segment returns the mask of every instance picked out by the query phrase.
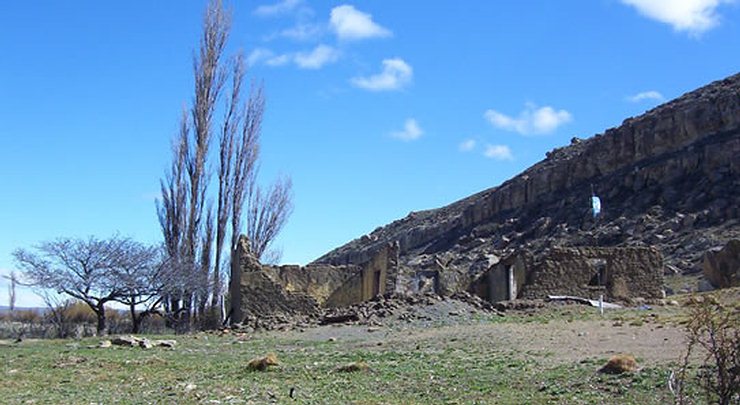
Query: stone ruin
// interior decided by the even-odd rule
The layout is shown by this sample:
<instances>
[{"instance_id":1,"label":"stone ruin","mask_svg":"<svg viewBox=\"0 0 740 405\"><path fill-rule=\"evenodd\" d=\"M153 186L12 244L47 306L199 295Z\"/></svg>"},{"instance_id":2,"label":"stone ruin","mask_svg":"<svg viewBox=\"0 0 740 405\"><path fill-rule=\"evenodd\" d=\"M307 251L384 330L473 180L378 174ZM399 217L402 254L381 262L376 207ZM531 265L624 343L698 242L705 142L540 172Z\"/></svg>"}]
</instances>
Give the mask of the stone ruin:
<instances>
[{"instance_id":1,"label":"stone ruin","mask_svg":"<svg viewBox=\"0 0 740 405\"><path fill-rule=\"evenodd\" d=\"M496 261L486 269L472 277L472 281L464 282L457 286L457 290L470 292L490 302L497 302L518 299L541 299L551 295L565 295L597 299L601 295L610 300L628 301L634 298L659 299L664 298L663 281L663 259L660 251L652 247L555 247L537 257L529 250L523 249Z\"/></svg>"},{"instance_id":2,"label":"stone ruin","mask_svg":"<svg viewBox=\"0 0 740 405\"><path fill-rule=\"evenodd\" d=\"M398 256L396 246L391 244L378 251L376 255L366 262L358 265L342 265L312 264L305 266L290 265L274 266L260 264L249 251L248 240L242 236L237 249L238 261L232 271L230 318L232 322L239 323L246 317L258 317L278 315L314 315L322 308L344 307L363 302L392 291L395 281Z\"/></svg>"},{"instance_id":3,"label":"stone ruin","mask_svg":"<svg viewBox=\"0 0 740 405\"><path fill-rule=\"evenodd\" d=\"M603 294L604 298L611 300L628 301L633 298L659 299L664 298L663 281L663 259L659 250L652 247L623 247L619 248L601 247L579 247L575 248L555 248L532 266L527 278L527 283L522 286L521 298L540 298L547 295L569 295L595 299Z\"/></svg>"},{"instance_id":4,"label":"stone ruin","mask_svg":"<svg viewBox=\"0 0 740 405\"><path fill-rule=\"evenodd\" d=\"M528 299L545 298L549 295L569 295L596 299L602 294L606 299L627 301L633 298L663 299L663 258L657 249L640 247L618 248L585 247L569 248L554 248L536 260L530 251L524 250L495 261L475 277L467 277L438 263L437 267L416 269L398 265L398 244L388 244L366 263L341 265L322 264L273 266L260 264L249 252L247 239L243 237L237 250L239 260L231 275L239 281L231 285L231 301L230 318L236 324L247 318L293 315L316 315L323 309L347 307L368 301L378 296L394 294L431 294L450 296L461 293L472 293L489 302L495 302L524 298Z\"/></svg>"}]
</instances>

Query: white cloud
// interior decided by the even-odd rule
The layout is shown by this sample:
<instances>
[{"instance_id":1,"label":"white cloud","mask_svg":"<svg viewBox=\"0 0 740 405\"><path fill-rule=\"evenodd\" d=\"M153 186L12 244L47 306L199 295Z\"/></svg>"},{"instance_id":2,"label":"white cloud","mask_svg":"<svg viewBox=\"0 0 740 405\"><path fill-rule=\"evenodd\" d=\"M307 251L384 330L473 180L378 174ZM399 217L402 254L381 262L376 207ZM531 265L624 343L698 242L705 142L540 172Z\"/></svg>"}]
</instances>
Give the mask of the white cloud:
<instances>
[{"instance_id":1,"label":"white cloud","mask_svg":"<svg viewBox=\"0 0 740 405\"><path fill-rule=\"evenodd\" d=\"M523 135L538 134L546 134L554 132L558 127L572 121L572 116L567 110L556 110L549 106L539 108L535 105L531 103L527 103L524 110L516 117L509 116L492 109L487 110L483 115L494 127L509 131L516 132Z\"/></svg>"},{"instance_id":2,"label":"white cloud","mask_svg":"<svg viewBox=\"0 0 740 405\"><path fill-rule=\"evenodd\" d=\"M248 65L255 65L269 58L274 56L274 53L268 49L262 48L256 48L250 52L246 59Z\"/></svg>"},{"instance_id":3,"label":"white cloud","mask_svg":"<svg viewBox=\"0 0 740 405\"><path fill-rule=\"evenodd\" d=\"M403 130L399 131L395 131L391 132L391 136L397 139L405 141L411 141L419 139L423 134L422 130L415 119L410 118L405 121Z\"/></svg>"},{"instance_id":4,"label":"white cloud","mask_svg":"<svg viewBox=\"0 0 740 405\"><path fill-rule=\"evenodd\" d=\"M627 100L635 103L647 100L661 101L665 100L664 96L660 92L656 91L645 91L629 97L628 96Z\"/></svg>"},{"instance_id":5,"label":"white cloud","mask_svg":"<svg viewBox=\"0 0 740 405\"><path fill-rule=\"evenodd\" d=\"M323 45L319 45L310 52L306 53L297 53L294 57L294 61L298 67L305 69L318 69L327 64L335 62L339 57L339 52L334 48L321 44Z\"/></svg>"},{"instance_id":6,"label":"white cloud","mask_svg":"<svg viewBox=\"0 0 740 405\"><path fill-rule=\"evenodd\" d=\"M719 24L719 16L716 10L721 3L728 3L734 0L620 0L625 4L635 7L641 14L649 18L671 25L677 31L686 31L693 35L698 35L714 27Z\"/></svg>"},{"instance_id":7,"label":"white cloud","mask_svg":"<svg viewBox=\"0 0 740 405\"><path fill-rule=\"evenodd\" d=\"M274 4L258 6L253 12L253 14L262 17L270 17L288 13L292 11L304 1L300 0L283 0L279 2Z\"/></svg>"},{"instance_id":8,"label":"white cloud","mask_svg":"<svg viewBox=\"0 0 740 405\"><path fill-rule=\"evenodd\" d=\"M321 36L323 31L321 25L312 24L300 23L296 25L296 26L282 30L276 35L278 36L290 39L297 41L307 41L315 39Z\"/></svg>"},{"instance_id":9,"label":"white cloud","mask_svg":"<svg viewBox=\"0 0 740 405\"><path fill-rule=\"evenodd\" d=\"M276 54L271 50L264 48L255 48L247 57L247 65L252 66L259 64L264 64L270 66L282 66L287 64L293 60L293 56L289 54Z\"/></svg>"},{"instance_id":10,"label":"white cloud","mask_svg":"<svg viewBox=\"0 0 740 405\"><path fill-rule=\"evenodd\" d=\"M485 157L497 160L513 160L514 158L509 147L505 145L492 145L488 144L485 149L484 154Z\"/></svg>"},{"instance_id":11,"label":"white cloud","mask_svg":"<svg viewBox=\"0 0 740 405\"><path fill-rule=\"evenodd\" d=\"M293 58L292 55L288 54L279 54L281 55L276 55L267 59L265 62L266 65L275 67L276 66L283 66L291 62L292 58Z\"/></svg>"},{"instance_id":12,"label":"white cloud","mask_svg":"<svg viewBox=\"0 0 740 405\"><path fill-rule=\"evenodd\" d=\"M372 91L380 91L397 90L410 83L413 76L413 71L412 67L400 58L382 60L383 68L382 72L368 77L360 77L354 78L350 81L357 87Z\"/></svg>"},{"instance_id":13,"label":"white cloud","mask_svg":"<svg viewBox=\"0 0 740 405\"><path fill-rule=\"evenodd\" d=\"M473 139L468 139L461 142L458 146L459 150L462 152L469 152L473 150L474 149L476 145L476 141Z\"/></svg>"},{"instance_id":14,"label":"white cloud","mask_svg":"<svg viewBox=\"0 0 740 405\"><path fill-rule=\"evenodd\" d=\"M392 32L374 22L371 15L360 11L349 5L343 5L332 8L330 16L330 26L340 40L356 40L370 38L379 38L392 36Z\"/></svg>"},{"instance_id":15,"label":"white cloud","mask_svg":"<svg viewBox=\"0 0 740 405\"><path fill-rule=\"evenodd\" d=\"M340 55L339 51L329 46L323 45L319 45L309 52L304 52L277 54L270 50L265 48L256 48L247 56L247 61L249 65L262 64L275 67L293 63L298 67L304 69L318 69L328 64L337 61Z\"/></svg>"}]
</instances>

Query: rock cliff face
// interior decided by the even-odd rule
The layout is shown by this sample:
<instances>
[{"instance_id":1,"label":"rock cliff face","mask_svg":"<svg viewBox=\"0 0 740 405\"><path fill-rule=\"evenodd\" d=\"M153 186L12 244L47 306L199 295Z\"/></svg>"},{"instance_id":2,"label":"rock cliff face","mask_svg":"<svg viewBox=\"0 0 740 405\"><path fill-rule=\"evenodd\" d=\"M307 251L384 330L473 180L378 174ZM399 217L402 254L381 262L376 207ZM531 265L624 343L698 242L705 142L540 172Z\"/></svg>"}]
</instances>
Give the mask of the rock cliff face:
<instances>
[{"instance_id":1,"label":"rock cliff face","mask_svg":"<svg viewBox=\"0 0 740 405\"><path fill-rule=\"evenodd\" d=\"M389 243L398 243L401 264L412 272L443 268L448 277L470 279L504 256L520 248L527 248L537 254L555 246L657 246L661 251L670 270L678 272L699 271L701 255L708 249L740 236L739 210L740 204L740 73L681 96L589 139L574 138L570 145L549 152L546 158L503 184L438 209L412 213L332 251L318 259L315 263L356 264L369 260L376 251ZM590 215L591 189L602 199L603 214L595 220Z\"/></svg>"}]
</instances>

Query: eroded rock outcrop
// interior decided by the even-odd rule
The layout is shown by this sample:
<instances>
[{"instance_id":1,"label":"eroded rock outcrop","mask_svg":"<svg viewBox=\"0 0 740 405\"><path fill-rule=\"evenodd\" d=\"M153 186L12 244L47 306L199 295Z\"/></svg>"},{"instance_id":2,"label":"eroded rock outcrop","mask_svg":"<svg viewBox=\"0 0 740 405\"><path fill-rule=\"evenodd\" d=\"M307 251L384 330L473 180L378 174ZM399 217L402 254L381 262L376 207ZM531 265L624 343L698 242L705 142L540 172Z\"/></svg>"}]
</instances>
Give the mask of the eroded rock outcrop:
<instances>
[{"instance_id":1,"label":"eroded rock outcrop","mask_svg":"<svg viewBox=\"0 0 740 405\"><path fill-rule=\"evenodd\" d=\"M703 264L703 270L705 278L715 287L720 288L724 288L740 286L740 240L733 239L720 249L712 249L705 254Z\"/></svg>"},{"instance_id":2,"label":"eroded rock outcrop","mask_svg":"<svg viewBox=\"0 0 740 405\"><path fill-rule=\"evenodd\" d=\"M657 246L670 267L680 272L699 272L703 252L740 236L738 218L740 203L740 73L684 95L634 118L626 119L621 126L584 140L574 139L571 145L550 151L545 159L500 185L438 209L412 213L328 253L315 261L334 265L364 263L383 246L395 242L399 244L400 262L399 282L412 290L416 275L440 270L461 288L479 276L491 256L504 257L524 247L540 255L557 246ZM602 216L594 221L588 213L592 187L605 204Z\"/></svg>"}]
</instances>

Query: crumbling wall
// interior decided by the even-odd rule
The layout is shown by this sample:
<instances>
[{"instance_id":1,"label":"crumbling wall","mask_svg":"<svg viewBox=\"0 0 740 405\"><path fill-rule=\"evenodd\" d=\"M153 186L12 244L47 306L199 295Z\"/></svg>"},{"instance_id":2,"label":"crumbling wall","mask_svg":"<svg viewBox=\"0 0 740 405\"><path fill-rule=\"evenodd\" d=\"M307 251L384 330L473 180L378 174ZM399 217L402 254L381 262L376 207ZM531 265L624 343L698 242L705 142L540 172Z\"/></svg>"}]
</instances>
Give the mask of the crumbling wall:
<instances>
[{"instance_id":1,"label":"crumbling wall","mask_svg":"<svg viewBox=\"0 0 740 405\"><path fill-rule=\"evenodd\" d=\"M533 259L531 254L526 251L522 251L513 253L490 267L487 271L482 273L471 285L468 291L490 302L495 302L515 299L519 297L523 288L532 269Z\"/></svg>"},{"instance_id":2,"label":"crumbling wall","mask_svg":"<svg viewBox=\"0 0 740 405\"><path fill-rule=\"evenodd\" d=\"M239 323L249 316L268 316L280 314L308 314L316 312L318 308L318 301L309 295L298 291L289 291L264 268L250 252L247 237L241 237L237 248L235 265L232 269L232 277L236 277L237 282L232 281L230 288L231 303L230 318L232 323Z\"/></svg>"},{"instance_id":3,"label":"crumbling wall","mask_svg":"<svg viewBox=\"0 0 740 405\"><path fill-rule=\"evenodd\" d=\"M270 277L268 273L260 270L242 273L242 301L241 310L243 317L250 316L267 316L281 314L310 314L317 311L319 304L315 298L305 293L287 291L281 284Z\"/></svg>"},{"instance_id":4,"label":"crumbling wall","mask_svg":"<svg viewBox=\"0 0 740 405\"><path fill-rule=\"evenodd\" d=\"M528 298L542 298L548 295L572 295L595 299L603 293L607 299L620 300L638 297L658 299L663 297L663 257L657 249L640 247L620 248L578 247L576 248L554 248L533 266L530 279L524 287L521 296Z\"/></svg>"},{"instance_id":5,"label":"crumbling wall","mask_svg":"<svg viewBox=\"0 0 740 405\"><path fill-rule=\"evenodd\" d=\"M271 266L263 266L263 271L284 288L287 292L296 293L304 293L314 298L319 305L323 305L326 300L338 289L339 289L356 273L361 271L361 266L349 265L345 266L318 265L299 266L295 265Z\"/></svg>"},{"instance_id":6,"label":"crumbling wall","mask_svg":"<svg viewBox=\"0 0 740 405\"><path fill-rule=\"evenodd\" d=\"M313 264L306 266L289 265L277 266L263 266L250 254L247 238L242 236L237 251L235 265L232 269L232 280L239 280L230 286L232 322L239 322L248 316L267 316L281 314L310 314L316 312L319 307L330 307L347 306L368 300L379 294L384 294L389 284L396 278L397 246L392 244L381 250L367 262L360 265L341 265Z\"/></svg>"}]
</instances>

